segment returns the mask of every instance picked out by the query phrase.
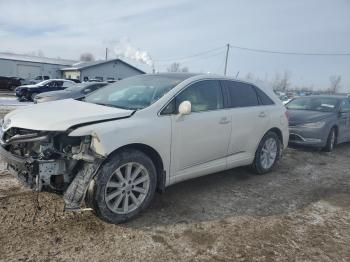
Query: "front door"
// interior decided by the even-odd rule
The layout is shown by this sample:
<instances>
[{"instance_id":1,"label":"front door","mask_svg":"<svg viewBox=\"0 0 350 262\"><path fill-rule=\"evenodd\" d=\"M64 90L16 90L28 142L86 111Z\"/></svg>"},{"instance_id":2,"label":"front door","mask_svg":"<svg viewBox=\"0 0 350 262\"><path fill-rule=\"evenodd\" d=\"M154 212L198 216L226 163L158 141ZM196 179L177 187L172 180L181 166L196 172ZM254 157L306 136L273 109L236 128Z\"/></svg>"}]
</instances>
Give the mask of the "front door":
<instances>
[{"instance_id":1,"label":"front door","mask_svg":"<svg viewBox=\"0 0 350 262\"><path fill-rule=\"evenodd\" d=\"M203 80L190 85L175 98L175 106L177 109L181 102L186 101L190 101L192 106L192 112L188 115L181 116L177 114L172 115L172 135L171 158L171 165L172 175L171 179L175 182L194 177L218 171L226 168L226 159L231 130L231 118L228 113L228 111L224 109L223 102L222 88L219 82L215 80Z\"/></svg>"}]
</instances>

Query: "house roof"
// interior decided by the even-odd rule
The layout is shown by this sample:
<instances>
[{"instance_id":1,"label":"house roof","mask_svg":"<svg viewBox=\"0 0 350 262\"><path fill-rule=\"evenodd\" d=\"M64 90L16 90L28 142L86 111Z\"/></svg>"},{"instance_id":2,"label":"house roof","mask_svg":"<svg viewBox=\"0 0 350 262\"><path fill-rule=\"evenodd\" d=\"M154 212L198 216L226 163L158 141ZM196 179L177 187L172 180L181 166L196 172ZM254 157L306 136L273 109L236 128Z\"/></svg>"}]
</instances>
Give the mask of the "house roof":
<instances>
[{"instance_id":1,"label":"house roof","mask_svg":"<svg viewBox=\"0 0 350 262\"><path fill-rule=\"evenodd\" d=\"M140 72L140 73L144 73L146 72L118 58L116 59L107 60L103 60L88 62L79 62L74 64L70 67L59 69L62 71L73 71L80 70L95 66L100 65L111 62L120 62Z\"/></svg>"},{"instance_id":2,"label":"house roof","mask_svg":"<svg viewBox=\"0 0 350 262\"><path fill-rule=\"evenodd\" d=\"M73 60L54 58L52 58L42 57L30 55L21 54L17 54L6 52L0 52L0 59L8 60L23 61L38 63L53 64L68 66L73 64L77 62Z\"/></svg>"}]
</instances>

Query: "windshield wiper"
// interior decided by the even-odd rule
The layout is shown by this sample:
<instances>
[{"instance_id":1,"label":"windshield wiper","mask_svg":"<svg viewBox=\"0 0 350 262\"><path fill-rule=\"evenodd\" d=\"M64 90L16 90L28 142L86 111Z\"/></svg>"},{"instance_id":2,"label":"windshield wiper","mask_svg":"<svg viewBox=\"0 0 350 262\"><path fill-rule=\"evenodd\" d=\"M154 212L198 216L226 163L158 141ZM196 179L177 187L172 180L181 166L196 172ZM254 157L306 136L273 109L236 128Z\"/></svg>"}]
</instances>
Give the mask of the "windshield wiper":
<instances>
[{"instance_id":1,"label":"windshield wiper","mask_svg":"<svg viewBox=\"0 0 350 262\"><path fill-rule=\"evenodd\" d=\"M133 110L133 109L126 107L119 106L110 104L100 103L94 103L94 104L110 107L117 108L129 110Z\"/></svg>"}]
</instances>

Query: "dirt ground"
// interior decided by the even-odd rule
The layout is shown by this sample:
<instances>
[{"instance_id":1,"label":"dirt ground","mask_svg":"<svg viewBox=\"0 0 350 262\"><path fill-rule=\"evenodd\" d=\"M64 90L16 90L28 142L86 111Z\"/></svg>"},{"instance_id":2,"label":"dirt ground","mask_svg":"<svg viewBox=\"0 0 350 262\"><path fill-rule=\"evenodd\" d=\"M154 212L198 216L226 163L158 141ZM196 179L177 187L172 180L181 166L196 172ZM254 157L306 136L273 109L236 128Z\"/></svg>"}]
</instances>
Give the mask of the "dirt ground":
<instances>
[{"instance_id":1,"label":"dirt ground","mask_svg":"<svg viewBox=\"0 0 350 262\"><path fill-rule=\"evenodd\" d=\"M338 147L334 153L288 149L283 159L272 173L261 176L253 175L243 167L199 178L169 187L164 194L156 196L150 208L135 220L121 225L108 224L97 219L91 211L79 213L63 213L63 202L59 196L47 193L36 194L21 187L11 175L2 170L0 177L0 260L5 261L194 261L350 261L350 143ZM0 164L0 168L4 171L4 164Z\"/></svg>"}]
</instances>

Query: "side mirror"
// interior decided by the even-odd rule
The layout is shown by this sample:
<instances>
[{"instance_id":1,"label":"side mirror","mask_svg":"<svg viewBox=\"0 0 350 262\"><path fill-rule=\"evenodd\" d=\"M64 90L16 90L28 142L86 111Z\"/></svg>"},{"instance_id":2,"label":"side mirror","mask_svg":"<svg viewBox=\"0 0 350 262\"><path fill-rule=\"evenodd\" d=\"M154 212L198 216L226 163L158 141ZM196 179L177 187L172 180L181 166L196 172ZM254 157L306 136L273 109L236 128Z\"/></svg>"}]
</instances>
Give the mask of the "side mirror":
<instances>
[{"instance_id":1,"label":"side mirror","mask_svg":"<svg viewBox=\"0 0 350 262\"><path fill-rule=\"evenodd\" d=\"M189 101L183 101L179 106L178 111L180 116L181 115L187 115L191 113L191 102Z\"/></svg>"}]
</instances>

